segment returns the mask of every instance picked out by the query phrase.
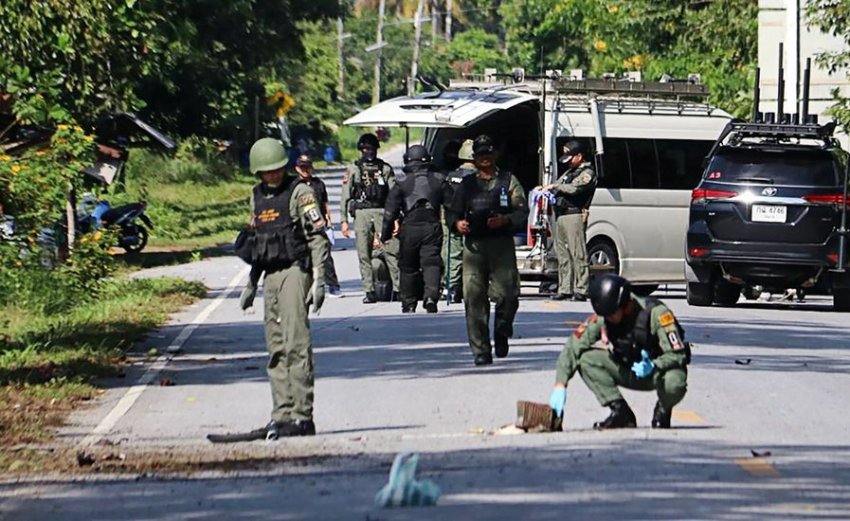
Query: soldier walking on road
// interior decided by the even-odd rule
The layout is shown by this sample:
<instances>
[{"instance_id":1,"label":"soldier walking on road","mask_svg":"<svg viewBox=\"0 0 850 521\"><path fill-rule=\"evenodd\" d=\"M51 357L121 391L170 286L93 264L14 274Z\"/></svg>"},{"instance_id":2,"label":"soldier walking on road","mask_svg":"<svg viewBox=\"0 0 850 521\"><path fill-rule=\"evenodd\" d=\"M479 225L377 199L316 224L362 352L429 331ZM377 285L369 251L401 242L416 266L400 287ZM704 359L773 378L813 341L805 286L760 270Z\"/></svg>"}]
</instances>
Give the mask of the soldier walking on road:
<instances>
[{"instance_id":1,"label":"soldier walking on road","mask_svg":"<svg viewBox=\"0 0 850 521\"><path fill-rule=\"evenodd\" d=\"M448 227L445 215L443 215L443 243L441 249L441 258L445 259L445 264L443 277L447 280L447 287L452 303L461 303L463 298L462 271L463 247L463 236ZM475 174L475 169L471 162L460 159L460 151L463 145L458 141L451 141L445 145L443 153L443 161L444 171L447 178L447 186L445 196L446 205L445 211L450 205L457 187L461 184L464 176ZM471 140L467 140L470 146L471 153Z\"/></svg>"},{"instance_id":2,"label":"soldier walking on road","mask_svg":"<svg viewBox=\"0 0 850 521\"><path fill-rule=\"evenodd\" d=\"M519 182L511 173L500 171L496 165L497 153L495 145L488 136L482 135L475 139L472 150L477 174L465 177L447 215L450 226L464 237L463 273L464 300L469 342L476 366L492 364L492 350L489 331L490 299L495 303L494 340L496 357L502 358L507 356L509 349L508 339L513 336L513 323L519 304L519 280L513 236L514 231L525 228L527 215L527 204L524 192Z\"/></svg>"},{"instance_id":3,"label":"soldier walking on road","mask_svg":"<svg viewBox=\"0 0 850 521\"><path fill-rule=\"evenodd\" d=\"M565 173L554 183L541 188L555 194L556 199L555 208L556 218L555 237L555 247L558 260L558 290L553 300L561 300L572 299L578 301L586 301L589 281L589 266L586 245L586 231L589 209L597 184L597 177L590 162L585 160L585 149L579 141L569 141L564 148L564 153L558 161L567 167Z\"/></svg>"},{"instance_id":4,"label":"soldier walking on road","mask_svg":"<svg viewBox=\"0 0 850 521\"><path fill-rule=\"evenodd\" d=\"M207 436L212 441L229 441L311 435L315 434L313 415L314 381L312 347L308 310L311 303L314 312L318 312L324 301L324 270L329 252L324 220L317 195L310 186L299 178L285 175L286 151L278 139L262 138L251 147L249 158L250 170L262 180L252 190L251 211L254 240L250 242L251 274L248 285L239 299L243 310L252 307L260 276L264 271L265 335L269 358L267 370L271 385L273 405L270 424L243 435Z\"/></svg>"},{"instance_id":5,"label":"soldier walking on road","mask_svg":"<svg viewBox=\"0 0 850 521\"><path fill-rule=\"evenodd\" d=\"M590 289L590 298L595 313L576 329L558 358L555 387L550 398L550 405L558 416L562 416L567 397L566 386L577 370L601 405L609 407L611 412L607 419L593 424L596 430L637 427L635 415L623 398L618 387L646 391L655 391L658 397L651 424L653 428L669 428L673 407L683 399L687 389L687 365L690 359L690 347L684 340L684 332L671 311L660 301L651 297L643 298L633 295L628 281L616 275L607 274L595 279Z\"/></svg>"},{"instance_id":6,"label":"soldier walking on road","mask_svg":"<svg viewBox=\"0 0 850 521\"><path fill-rule=\"evenodd\" d=\"M377 302L371 268L372 246L373 235L381 232L383 221L383 211L389 191L396 184L392 167L377 157L379 145L377 137L372 134L363 134L357 142L362 157L349 166L343 180L341 203L341 231L344 237L350 238L350 227L349 222L353 213L360 273L366 295L362 301L367 304ZM399 284L398 269L398 241L394 239L384 248L393 283L394 293L398 291Z\"/></svg>"},{"instance_id":7,"label":"soldier walking on road","mask_svg":"<svg viewBox=\"0 0 850 521\"><path fill-rule=\"evenodd\" d=\"M325 227L326 233L333 233L333 226L329 208L329 201L327 189L325 183L320 179L313 175L313 164L309 155L302 154L297 157L295 165L295 169L302 182L306 184L313 189L318 199L320 210L325 221ZM341 290L332 255L329 251L325 268L325 283L327 287L329 296L338 298L342 296Z\"/></svg>"},{"instance_id":8,"label":"soldier walking on road","mask_svg":"<svg viewBox=\"0 0 850 521\"><path fill-rule=\"evenodd\" d=\"M420 287L424 287L423 296L423 306L428 313L436 313L439 296L441 271L443 266L440 252L443 236L440 224L440 212L444 202L445 179L443 174L431 170L431 157L423 145L413 145L405 152L403 173L398 176L396 185L390 191L384 213L381 240L385 243L392 238L394 222L403 214L399 235L400 247L400 289L403 313L414 313L419 296Z\"/></svg>"}]
</instances>

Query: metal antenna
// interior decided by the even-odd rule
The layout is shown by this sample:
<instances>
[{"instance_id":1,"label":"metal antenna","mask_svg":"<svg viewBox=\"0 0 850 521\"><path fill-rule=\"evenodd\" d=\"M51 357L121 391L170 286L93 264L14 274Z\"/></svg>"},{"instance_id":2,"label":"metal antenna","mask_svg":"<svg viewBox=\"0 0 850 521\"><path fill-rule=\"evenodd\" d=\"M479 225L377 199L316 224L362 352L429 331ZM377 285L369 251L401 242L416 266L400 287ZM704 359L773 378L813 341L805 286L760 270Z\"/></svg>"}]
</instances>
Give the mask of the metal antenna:
<instances>
[{"instance_id":1,"label":"metal antenna","mask_svg":"<svg viewBox=\"0 0 850 521\"><path fill-rule=\"evenodd\" d=\"M760 118L759 115L760 93L760 68L756 68L755 72L754 91L754 96L753 109L751 121L758 124Z\"/></svg>"},{"instance_id":2,"label":"metal antenna","mask_svg":"<svg viewBox=\"0 0 850 521\"><path fill-rule=\"evenodd\" d=\"M801 124L808 124L809 114L810 81L810 76L811 58L807 58L804 73L802 98L801 117Z\"/></svg>"},{"instance_id":3,"label":"metal antenna","mask_svg":"<svg viewBox=\"0 0 850 521\"><path fill-rule=\"evenodd\" d=\"M777 90L777 109L776 122L780 124L784 123L784 98L785 92L784 75L783 58L784 44L780 42L779 46L778 67Z\"/></svg>"}]
</instances>

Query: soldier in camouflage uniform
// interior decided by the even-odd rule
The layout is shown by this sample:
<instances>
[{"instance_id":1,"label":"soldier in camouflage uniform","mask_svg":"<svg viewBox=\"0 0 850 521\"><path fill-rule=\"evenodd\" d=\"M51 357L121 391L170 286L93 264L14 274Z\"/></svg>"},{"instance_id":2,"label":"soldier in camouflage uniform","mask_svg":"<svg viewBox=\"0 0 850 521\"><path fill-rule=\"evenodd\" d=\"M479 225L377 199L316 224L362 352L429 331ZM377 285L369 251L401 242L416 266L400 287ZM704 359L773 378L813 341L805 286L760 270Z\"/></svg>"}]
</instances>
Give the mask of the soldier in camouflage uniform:
<instances>
[{"instance_id":1,"label":"soldier in camouflage uniform","mask_svg":"<svg viewBox=\"0 0 850 521\"><path fill-rule=\"evenodd\" d=\"M389 191L395 184L395 178L392 167L377 157L378 139L372 134L363 134L358 141L358 148L361 152L361 158L348 166L343 181L340 209L341 217L341 231L344 237L350 238L350 221L353 215L360 272L365 293L364 304L377 302L371 266L372 250L372 239L376 233L380 234L383 224L383 211ZM385 249L395 295L399 287L398 253L399 247L397 239L392 239Z\"/></svg>"},{"instance_id":2,"label":"soldier in camouflage uniform","mask_svg":"<svg viewBox=\"0 0 850 521\"><path fill-rule=\"evenodd\" d=\"M249 283L239 299L243 310L252 306L260 276L264 271L265 332L267 348L270 354L267 370L271 385L273 404L270 424L248 434L271 439L287 436L315 435L313 415L314 381L312 347L308 311L310 303L314 312L318 312L324 301L324 270L329 252L329 242L325 232L325 224L316 192L299 178L285 175L284 169L287 159L285 148L275 138L262 138L250 150L250 168L262 181L253 188L251 199L252 225L255 231L252 268Z\"/></svg>"},{"instance_id":3,"label":"soldier in camouflage uniform","mask_svg":"<svg viewBox=\"0 0 850 521\"><path fill-rule=\"evenodd\" d=\"M443 240L441 250L441 257L445 260L443 278L447 282L446 286L452 303L461 303L463 298L462 272L463 252L463 237L455 231L451 231L446 222L444 209L442 222ZM475 175L475 169L470 160L466 160L460 157L462 143L458 141L451 141L445 145L443 153L443 172L447 178L446 202L448 207L454 195L455 188L462 183L463 177L467 175ZM471 154L471 140L467 140L469 144Z\"/></svg>"},{"instance_id":4,"label":"soldier in camouflage uniform","mask_svg":"<svg viewBox=\"0 0 850 521\"><path fill-rule=\"evenodd\" d=\"M497 153L494 143L488 136L482 135L475 139L473 146L474 159L477 170L476 174L466 176L455 192L447 217L449 226L464 237L463 270L464 301L469 342L475 365L489 365L493 362L489 331L490 299L495 303L494 340L496 357L502 358L507 356L509 349L508 339L513 336L513 322L518 309L520 288L513 235L514 231L524 229L527 217L527 202L522 186L512 174L500 171L496 165Z\"/></svg>"},{"instance_id":5,"label":"soldier in camouflage uniform","mask_svg":"<svg viewBox=\"0 0 850 521\"><path fill-rule=\"evenodd\" d=\"M541 188L554 194L556 198L555 211L557 217L555 231L555 247L559 267L558 271L559 277L558 290L553 299L558 300L572 299L585 302L589 283L589 266L586 245L586 230L590 207L597 183L597 177L590 162L585 160L585 149L579 141L569 141L564 147L564 154L559 158L559 162L566 166L566 171L556 182Z\"/></svg>"},{"instance_id":6,"label":"soldier in camouflage uniform","mask_svg":"<svg viewBox=\"0 0 850 521\"><path fill-rule=\"evenodd\" d=\"M651 424L653 428L669 428L673 407L683 399L687 389L687 365L690 359L690 347L684 340L684 332L671 311L657 299L639 297L630 293L630 283L625 279L611 273L595 279L590 289L590 297L595 313L576 329L558 358L555 387L550 398L550 405L558 416L562 416L567 397L566 386L577 370L601 405L610 407L611 412L607 419L593 424L596 429L607 429L636 427L635 416L617 387L656 392L658 397Z\"/></svg>"}]
</instances>

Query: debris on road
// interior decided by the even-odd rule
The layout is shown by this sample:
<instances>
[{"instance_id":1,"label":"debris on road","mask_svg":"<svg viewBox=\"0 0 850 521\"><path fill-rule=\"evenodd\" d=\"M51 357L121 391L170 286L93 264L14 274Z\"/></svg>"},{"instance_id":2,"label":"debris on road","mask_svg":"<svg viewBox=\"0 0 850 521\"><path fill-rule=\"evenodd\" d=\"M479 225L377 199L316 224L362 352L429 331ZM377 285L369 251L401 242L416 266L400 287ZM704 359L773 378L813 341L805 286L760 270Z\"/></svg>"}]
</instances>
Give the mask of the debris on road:
<instances>
[{"instance_id":1,"label":"debris on road","mask_svg":"<svg viewBox=\"0 0 850 521\"><path fill-rule=\"evenodd\" d=\"M162 377L159 382L160 387L161 386L174 386L175 382L169 378L167 377Z\"/></svg>"},{"instance_id":2,"label":"debris on road","mask_svg":"<svg viewBox=\"0 0 850 521\"><path fill-rule=\"evenodd\" d=\"M419 457L418 453L402 452L395 457L389 476L387 484L376 494L375 505L381 508L415 506L432 506L436 504L440 494L440 488L431 480L416 480L415 475Z\"/></svg>"},{"instance_id":3,"label":"debris on road","mask_svg":"<svg viewBox=\"0 0 850 521\"><path fill-rule=\"evenodd\" d=\"M93 465L96 461L95 457L88 453L84 452L78 452L76 455L77 464L81 467Z\"/></svg>"},{"instance_id":4,"label":"debris on road","mask_svg":"<svg viewBox=\"0 0 850 521\"><path fill-rule=\"evenodd\" d=\"M751 363L752 359L748 358L746 359L736 359L734 362L735 364L740 365L748 365Z\"/></svg>"},{"instance_id":5,"label":"debris on road","mask_svg":"<svg viewBox=\"0 0 850 521\"><path fill-rule=\"evenodd\" d=\"M514 426L526 432L549 432L562 430L562 418L556 415L549 405L526 401L517 401L517 418Z\"/></svg>"}]
</instances>

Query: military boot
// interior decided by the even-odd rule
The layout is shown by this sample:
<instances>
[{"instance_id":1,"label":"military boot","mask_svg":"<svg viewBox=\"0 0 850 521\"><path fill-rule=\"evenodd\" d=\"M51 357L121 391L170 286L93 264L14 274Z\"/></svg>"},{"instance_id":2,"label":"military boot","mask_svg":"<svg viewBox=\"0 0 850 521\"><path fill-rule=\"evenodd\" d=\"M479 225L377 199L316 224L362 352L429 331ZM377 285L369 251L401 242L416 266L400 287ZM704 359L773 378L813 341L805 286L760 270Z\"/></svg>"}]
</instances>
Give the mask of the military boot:
<instances>
[{"instance_id":1,"label":"military boot","mask_svg":"<svg viewBox=\"0 0 850 521\"><path fill-rule=\"evenodd\" d=\"M498 333L494 333L494 344L495 354L497 358L504 358L508 356L509 350L509 346L508 337Z\"/></svg>"},{"instance_id":2,"label":"military boot","mask_svg":"<svg viewBox=\"0 0 850 521\"><path fill-rule=\"evenodd\" d=\"M375 292L373 291L367 291L362 301L365 304L369 304L376 303L377 301L377 297Z\"/></svg>"},{"instance_id":3,"label":"military boot","mask_svg":"<svg viewBox=\"0 0 850 521\"><path fill-rule=\"evenodd\" d=\"M437 313L438 311L438 307L437 303L434 299L430 298L427 298L424 303L424 307L428 314L429 313Z\"/></svg>"},{"instance_id":4,"label":"military boot","mask_svg":"<svg viewBox=\"0 0 850 521\"><path fill-rule=\"evenodd\" d=\"M671 420L672 410L665 410L660 401L658 401L655 406L651 426L654 428L658 428L669 429L671 426Z\"/></svg>"},{"instance_id":5,"label":"military boot","mask_svg":"<svg viewBox=\"0 0 850 521\"><path fill-rule=\"evenodd\" d=\"M315 435L315 426L313 420L293 420L295 421L282 422L277 424L277 437L311 436Z\"/></svg>"},{"instance_id":6,"label":"military boot","mask_svg":"<svg viewBox=\"0 0 850 521\"><path fill-rule=\"evenodd\" d=\"M610 415L603 421L594 423L593 428L597 430L602 430L622 428L636 428L636 418L632 410L624 399L619 399L609 404L611 411Z\"/></svg>"}]
</instances>

